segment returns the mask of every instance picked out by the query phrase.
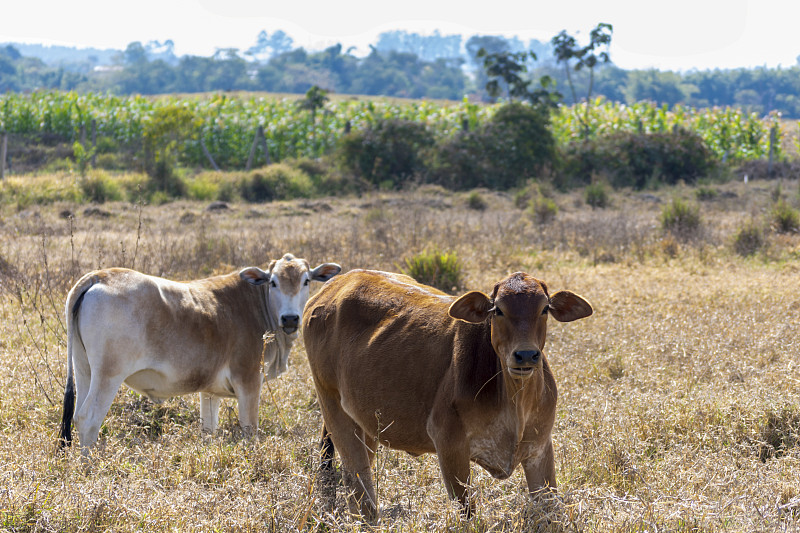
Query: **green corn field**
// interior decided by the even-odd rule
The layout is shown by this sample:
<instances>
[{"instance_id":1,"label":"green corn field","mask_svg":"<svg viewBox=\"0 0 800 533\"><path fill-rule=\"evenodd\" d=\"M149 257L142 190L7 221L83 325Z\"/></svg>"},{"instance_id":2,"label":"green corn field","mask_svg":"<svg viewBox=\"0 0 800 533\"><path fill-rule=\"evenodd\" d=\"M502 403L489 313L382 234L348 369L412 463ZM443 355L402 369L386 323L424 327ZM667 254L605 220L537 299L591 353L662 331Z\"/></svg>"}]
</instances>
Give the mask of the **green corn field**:
<instances>
[{"instance_id":1,"label":"green corn field","mask_svg":"<svg viewBox=\"0 0 800 533\"><path fill-rule=\"evenodd\" d=\"M55 135L68 142L83 140L94 131L96 137L134 149L141 145L144 132L157 109L172 106L188 109L200 128L181 141L180 158L184 163L197 166L209 166L203 151L203 144L218 164L225 168L243 168L249 156L255 132L262 125L272 162L295 157L317 157L329 151L349 127L356 130L378 120L393 118L424 122L437 137L448 137L488 119L497 108L497 104L478 104L467 101L448 103L426 101L394 102L351 98L330 100L312 123L312 115L298 106L296 98L257 95L223 94L160 97L116 96L108 94L44 91L27 94L8 93L0 96L0 130L15 134ZM599 136L621 131L664 132L682 128L698 133L721 159L739 161L763 158L770 152L770 131L775 129L773 155L780 157L780 140L785 133L777 115L762 117L733 108L696 109L677 106L673 109L645 102L628 105L598 99L592 102L587 113L586 103L561 107L553 113L552 126L556 141L562 145L590 136Z\"/></svg>"}]
</instances>

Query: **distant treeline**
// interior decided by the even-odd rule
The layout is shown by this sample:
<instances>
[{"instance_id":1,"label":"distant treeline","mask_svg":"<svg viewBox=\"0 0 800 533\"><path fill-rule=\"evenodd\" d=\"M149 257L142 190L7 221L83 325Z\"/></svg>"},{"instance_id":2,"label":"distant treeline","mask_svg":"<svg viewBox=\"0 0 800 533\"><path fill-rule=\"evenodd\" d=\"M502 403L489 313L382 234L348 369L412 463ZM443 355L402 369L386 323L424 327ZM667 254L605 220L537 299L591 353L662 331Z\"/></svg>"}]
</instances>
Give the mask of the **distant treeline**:
<instances>
[{"instance_id":1,"label":"distant treeline","mask_svg":"<svg viewBox=\"0 0 800 533\"><path fill-rule=\"evenodd\" d=\"M534 40L527 43L495 36L473 36L465 41L458 35L421 35L399 31L384 33L366 56L360 57L338 45L314 52L293 46L292 38L279 30L271 35L261 32L255 45L247 50L220 49L211 57L173 55L171 41L145 43L135 42L116 54L110 64L104 63L107 55L77 56L72 62L61 56L51 61L23 54L44 52L29 46L6 45L0 48L0 91L25 92L42 89L108 92L121 95L142 94L192 93L214 91L255 91L303 93L315 85L335 93L460 100L466 95L473 101L491 101L485 90L486 79L478 53L481 47L491 53L501 52L534 51L539 59L528 65L528 75L535 80L546 74L554 79L567 104L572 104L576 98L569 88L563 68L554 61L551 45ZM800 118L800 67L694 71L686 73L651 70L624 70L610 64L596 68L592 96L602 96L611 101L631 104L644 100L671 107L677 104L695 107L730 106L761 114L777 111L785 118ZM578 101L589 82L586 71L572 73Z\"/></svg>"}]
</instances>

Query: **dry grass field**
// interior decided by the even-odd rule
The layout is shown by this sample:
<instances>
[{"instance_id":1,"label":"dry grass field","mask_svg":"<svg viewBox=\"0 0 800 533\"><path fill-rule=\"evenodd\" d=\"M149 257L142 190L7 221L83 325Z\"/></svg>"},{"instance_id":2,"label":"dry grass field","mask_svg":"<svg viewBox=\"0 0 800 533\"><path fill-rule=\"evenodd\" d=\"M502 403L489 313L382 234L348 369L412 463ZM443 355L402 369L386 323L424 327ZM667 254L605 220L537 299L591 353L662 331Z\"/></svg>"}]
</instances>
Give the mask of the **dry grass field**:
<instances>
[{"instance_id":1,"label":"dry grass field","mask_svg":"<svg viewBox=\"0 0 800 533\"><path fill-rule=\"evenodd\" d=\"M365 528L344 512L343 491L339 488L336 514L322 514L315 487L320 416L302 342L293 349L289 371L263 389L258 440L241 440L234 401L223 402L220 431L202 438L196 396L155 404L122 387L101 430L102 444L89 464L82 463L77 447L57 454L56 440L66 373L63 304L68 289L81 273L98 267L123 266L176 279L190 279L264 263L288 251L317 263L335 260L346 270L360 267L399 270L405 258L426 249L455 251L464 263L463 290L489 290L496 280L519 269L546 280L552 290L568 288L586 297L596 308L593 317L567 325L551 321L547 351L560 393L554 438L559 495L555 503L530 502L521 471L500 482L473 464L472 479L477 515L467 522L447 499L434 456L415 457L381 448L375 466L382 518L378 531L800 531L800 236L766 231L766 246L746 259L732 252L733 236L746 220L767 221L776 183L754 182L717 185L718 194L708 201L696 201L693 189L612 193L610 207L592 210L578 193L554 196L560 210L554 221L539 225L507 195L480 191L487 209L469 209L466 196L437 189L257 205L232 203L228 209L208 211L205 204L184 202L142 207L121 203L91 206L60 203L19 209L7 204L0 207L0 530L22 531L354 531ZM662 208L675 194L699 205L703 224L691 237L679 238L665 234L658 219ZM782 194L796 207L797 183L783 183Z\"/></svg>"}]
</instances>

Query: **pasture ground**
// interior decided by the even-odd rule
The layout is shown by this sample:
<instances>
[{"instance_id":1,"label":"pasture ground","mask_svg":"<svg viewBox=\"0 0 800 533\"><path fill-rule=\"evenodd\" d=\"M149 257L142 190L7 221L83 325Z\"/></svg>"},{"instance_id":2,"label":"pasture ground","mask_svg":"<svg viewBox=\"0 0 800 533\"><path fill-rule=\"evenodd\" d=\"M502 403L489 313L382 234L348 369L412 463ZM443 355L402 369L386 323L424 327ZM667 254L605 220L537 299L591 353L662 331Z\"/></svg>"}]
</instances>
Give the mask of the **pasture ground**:
<instances>
[{"instance_id":1,"label":"pasture ground","mask_svg":"<svg viewBox=\"0 0 800 533\"><path fill-rule=\"evenodd\" d=\"M765 225L777 190L772 182L716 185L719 194L699 204L703 225L681 239L664 233L658 220L662 207L676 194L695 202L692 189L682 187L650 193L614 192L609 208L591 210L577 193L554 197L561 210L553 222L539 226L506 195L480 191L489 207L469 210L465 196L438 189L258 205L232 204L229 209L208 211L205 204L184 202L144 207L120 203L92 206L58 203L21 209L0 205L0 529L12 531L355 531L362 527L345 513L340 487L336 514L322 514L315 487L320 416L302 343L293 349L289 371L263 389L258 441L242 441L238 432L235 401L224 402L218 434L201 438L197 397L184 397L156 405L122 387L102 428L102 444L88 467L76 449L55 453L65 374L64 297L79 274L98 267L125 266L176 279L202 277L268 261L288 251L317 263L336 260L347 270L359 267L398 270L408 256L426 249L454 250L464 263L463 290L489 290L495 281L512 271L525 270L545 280L553 291L567 287L590 300L596 315L572 324L551 323L547 351L560 391L554 439L560 496L556 503L529 502L520 470L507 481L494 480L475 464L472 470L478 514L467 522L447 500L434 456L415 457L381 448L375 466L382 518L379 531L799 531L800 519L800 235L766 232L767 244L747 259L732 252L732 237L747 219ZM797 206L797 183L789 182L779 192Z\"/></svg>"}]
</instances>

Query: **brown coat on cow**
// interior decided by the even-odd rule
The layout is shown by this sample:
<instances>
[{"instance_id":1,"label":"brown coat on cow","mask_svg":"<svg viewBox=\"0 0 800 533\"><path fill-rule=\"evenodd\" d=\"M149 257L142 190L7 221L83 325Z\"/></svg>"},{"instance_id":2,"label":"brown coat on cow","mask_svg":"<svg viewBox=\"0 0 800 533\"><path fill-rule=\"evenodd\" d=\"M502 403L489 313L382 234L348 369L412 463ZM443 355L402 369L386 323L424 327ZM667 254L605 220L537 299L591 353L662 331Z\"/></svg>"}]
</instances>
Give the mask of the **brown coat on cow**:
<instances>
[{"instance_id":1,"label":"brown coat on cow","mask_svg":"<svg viewBox=\"0 0 800 533\"><path fill-rule=\"evenodd\" d=\"M582 297L565 290L550 295L545 283L519 271L496 283L491 296L472 291L456 299L404 275L357 269L329 281L306 305L303 318L303 336L323 417L323 469L332 469L333 447L339 450L350 509L370 520L377 518L377 501L370 469L378 443L414 454L437 453L446 490L470 511L467 492L471 459L497 478L506 479L521 462L530 493L556 486L551 433L555 419L557 393L555 381L544 354L547 315L565 323L591 315L593 309Z\"/></svg>"}]
</instances>

